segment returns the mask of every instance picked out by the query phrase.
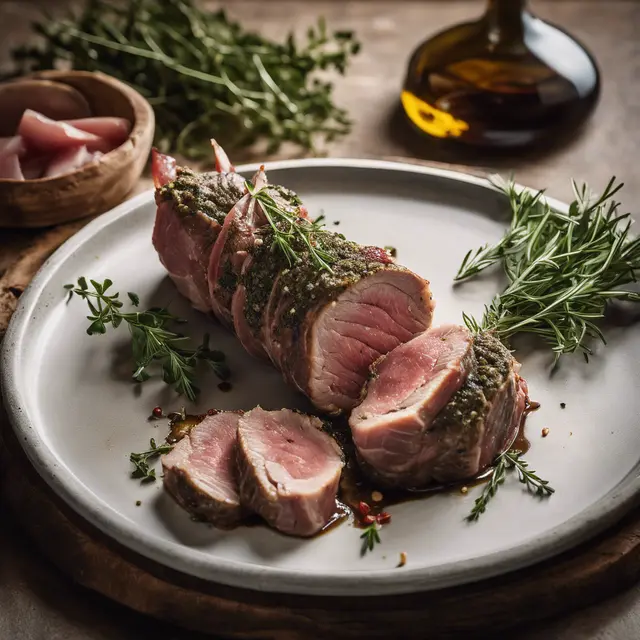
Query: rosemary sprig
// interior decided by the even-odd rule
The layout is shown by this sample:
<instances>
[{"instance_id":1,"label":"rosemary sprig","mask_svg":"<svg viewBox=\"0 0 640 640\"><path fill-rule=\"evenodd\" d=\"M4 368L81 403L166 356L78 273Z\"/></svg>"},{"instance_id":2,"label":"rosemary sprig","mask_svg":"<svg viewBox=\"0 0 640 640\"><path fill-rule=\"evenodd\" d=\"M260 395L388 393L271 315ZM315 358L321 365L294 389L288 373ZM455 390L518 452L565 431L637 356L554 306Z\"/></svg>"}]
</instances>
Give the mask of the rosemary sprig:
<instances>
[{"instance_id":1,"label":"rosemary sprig","mask_svg":"<svg viewBox=\"0 0 640 640\"><path fill-rule=\"evenodd\" d=\"M365 556L367 552L373 551L375 545L381 543L379 532L380 525L375 522L366 527L360 537L363 540L361 548L361 556Z\"/></svg>"},{"instance_id":2,"label":"rosemary sprig","mask_svg":"<svg viewBox=\"0 0 640 640\"><path fill-rule=\"evenodd\" d=\"M549 482L540 478L535 471L528 468L528 463L522 459L522 452L514 449L502 453L496 460L491 476L486 484L480 497L476 499L472 509L466 520L476 522L485 511L488 503L496 494L499 488L505 481L507 472L513 470L517 472L519 482L525 485L529 492L540 497L548 497L556 491L549 485Z\"/></svg>"},{"instance_id":3,"label":"rosemary sprig","mask_svg":"<svg viewBox=\"0 0 640 640\"><path fill-rule=\"evenodd\" d=\"M139 479L143 482L152 482L156 480L156 470L150 467L149 462L159 456L167 453L171 451L174 446L167 444L162 444L157 446L155 441L152 437L150 440L150 448L146 451L130 454L130 462L135 466L131 474L131 478Z\"/></svg>"},{"instance_id":4,"label":"rosemary sprig","mask_svg":"<svg viewBox=\"0 0 640 640\"><path fill-rule=\"evenodd\" d=\"M71 65L74 69L104 72L126 82L142 93L154 107L156 119L156 145L163 151L174 151L191 158L210 159L209 138L214 137L227 146L245 147L265 139L270 153L287 141L312 151L319 139L332 140L349 132L351 123L345 111L335 106L332 99L333 84L325 79L327 70L344 74L351 57L360 49L352 33L347 31L329 33L323 20L307 31L306 38L299 42L291 34L281 43L246 30L236 22L229 20L224 11L211 11L195 0L130 0L123 4L108 0L90 0L63 20L46 14L32 26L42 44L22 46L11 51L16 65L11 75L18 76L34 71Z\"/></svg>"},{"instance_id":5,"label":"rosemary sprig","mask_svg":"<svg viewBox=\"0 0 640 640\"><path fill-rule=\"evenodd\" d=\"M205 335L201 344L195 350L184 347L189 338L166 327L169 322L184 322L165 309L157 308L127 313L121 311L123 303L119 298L119 293L107 293L114 283L109 279L99 282L80 277L76 285L68 284L63 287L69 292L69 300L74 294L86 301L91 313L87 318L91 322L86 332L90 335L106 333L108 324L117 329L123 321L127 324L131 334L134 365L132 376L135 381L142 382L150 378L149 368L155 362L160 363L163 379L166 383L172 385L177 393L193 401L199 391L195 383L196 364L201 361L207 363L221 380L228 379L230 372L223 353L209 348L209 336ZM133 306L139 306L139 297L134 293L128 292L128 297Z\"/></svg>"},{"instance_id":6,"label":"rosemary sprig","mask_svg":"<svg viewBox=\"0 0 640 640\"><path fill-rule=\"evenodd\" d=\"M496 245L483 247L466 255L455 280L460 281L473 277L496 263L501 263L509 283L506 289L487 306L481 323L465 315L463 320L472 331L491 329L504 339L519 333L531 333L539 336L551 346L558 359L562 354L581 351L587 360L591 350L589 343L593 338L605 341L596 321L604 316L607 307L612 300L640 301L640 293L623 287L636 281L640 263L640 238L631 238L629 231L631 221L628 214L618 214L620 204L612 199L622 186L612 178L601 196L594 196L585 185L581 187L573 183L575 199L566 215L549 206L542 192L518 191L513 182L494 182L509 198L512 214L511 224L503 238Z\"/></svg>"},{"instance_id":7,"label":"rosemary sprig","mask_svg":"<svg viewBox=\"0 0 640 640\"><path fill-rule=\"evenodd\" d=\"M245 186L253 198L260 204L274 235L274 242L286 258L290 267L301 260L300 253L296 247L301 247L308 252L309 257L318 270L325 270L333 274L331 265L336 258L322 247L322 236L325 232L322 215L312 222L297 215L275 200L269 192L269 185L256 189L250 182L245 182Z\"/></svg>"}]
</instances>

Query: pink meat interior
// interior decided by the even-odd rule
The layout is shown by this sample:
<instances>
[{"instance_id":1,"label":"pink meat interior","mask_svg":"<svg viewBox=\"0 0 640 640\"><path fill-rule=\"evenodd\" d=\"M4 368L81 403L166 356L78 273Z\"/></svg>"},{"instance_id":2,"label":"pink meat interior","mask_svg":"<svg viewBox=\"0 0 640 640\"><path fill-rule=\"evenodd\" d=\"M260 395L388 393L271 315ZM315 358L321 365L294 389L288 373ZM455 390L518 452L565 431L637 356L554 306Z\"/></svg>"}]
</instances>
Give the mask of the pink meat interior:
<instances>
[{"instance_id":1,"label":"pink meat interior","mask_svg":"<svg viewBox=\"0 0 640 640\"><path fill-rule=\"evenodd\" d=\"M383 270L347 289L336 302L328 306L316 324L313 342L310 386L316 403L336 406L341 409L350 409L357 403L373 362L428 328L431 320L431 304L425 304L425 296L430 296L425 282L404 271Z\"/></svg>"},{"instance_id":2,"label":"pink meat interior","mask_svg":"<svg viewBox=\"0 0 640 640\"><path fill-rule=\"evenodd\" d=\"M431 385L435 381L440 382L440 378L450 369L458 368L460 360L469 349L470 339L468 331L462 327L454 326L443 326L429 330L391 352L376 368L376 376L369 384L366 398L357 411L358 416L372 416L401 411L425 400L426 394L446 392L446 385Z\"/></svg>"},{"instance_id":3,"label":"pink meat interior","mask_svg":"<svg viewBox=\"0 0 640 640\"><path fill-rule=\"evenodd\" d=\"M325 474L328 467L334 470L336 464L341 465L340 454L334 441L325 433L319 430L319 419L286 410L269 412L257 408L246 414L241 423L240 430L246 449L251 451L253 457L262 460L270 480L276 483L285 482L289 479L296 480L309 480Z\"/></svg>"},{"instance_id":4,"label":"pink meat interior","mask_svg":"<svg viewBox=\"0 0 640 640\"><path fill-rule=\"evenodd\" d=\"M235 480L237 431L239 415L234 413L220 413L206 418L198 425L165 456L163 463L165 467L175 467L188 471L193 483L201 490L213 497L232 498L237 499L238 493Z\"/></svg>"}]
</instances>

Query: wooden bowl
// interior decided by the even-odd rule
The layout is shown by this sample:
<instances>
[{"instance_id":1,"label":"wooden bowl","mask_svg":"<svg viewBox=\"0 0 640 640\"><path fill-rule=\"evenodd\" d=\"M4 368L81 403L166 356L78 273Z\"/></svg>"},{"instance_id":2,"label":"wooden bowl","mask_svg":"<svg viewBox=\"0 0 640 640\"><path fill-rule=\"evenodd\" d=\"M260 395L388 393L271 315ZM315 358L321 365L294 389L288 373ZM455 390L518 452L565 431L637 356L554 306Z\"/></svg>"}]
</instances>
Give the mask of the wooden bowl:
<instances>
[{"instance_id":1,"label":"wooden bowl","mask_svg":"<svg viewBox=\"0 0 640 640\"><path fill-rule=\"evenodd\" d=\"M147 161L153 138L155 121L152 107L140 94L125 84L109 76L96 72L68 71L45 71L31 75L28 79L41 79L64 84L76 89L86 100L93 116L114 116L126 118L133 124L129 138L120 146L106 154L98 162L89 164L71 173L56 177L22 181L10 180L0 180L0 227L41 227L54 225L102 213L122 202L138 181Z\"/></svg>"}]
</instances>

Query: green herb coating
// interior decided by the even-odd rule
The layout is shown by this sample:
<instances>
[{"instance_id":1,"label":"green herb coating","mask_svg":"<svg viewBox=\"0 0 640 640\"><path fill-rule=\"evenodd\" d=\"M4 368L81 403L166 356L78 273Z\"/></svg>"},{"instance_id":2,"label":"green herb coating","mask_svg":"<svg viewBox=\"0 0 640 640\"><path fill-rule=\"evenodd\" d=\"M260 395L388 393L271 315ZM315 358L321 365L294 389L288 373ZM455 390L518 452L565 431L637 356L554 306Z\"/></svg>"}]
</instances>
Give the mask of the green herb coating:
<instances>
[{"instance_id":1,"label":"green herb coating","mask_svg":"<svg viewBox=\"0 0 640 640\"><path fill-rule=\"evenodd\" d=\"M337 298L344 290L364 277L385 268L395 268L366 255L366 248L345 239L342 235L323 229L316 237L319 244L332 258L332 272L318 269L311 259L308 249L296 236L291 238L293 249L299 257L298 262L290 268L285 256L277 248L273 229L265 227L259 235L261 241L253 249L253 266L242 278L248 295L245 312L248 325L257 332L262 324L267 304L276 280L276 295L279 300L286 294L289 303L285 313L285 326L292 326L300 322L311 308L321 303L325 304Z\"/></svg>"},{"instance_id":2,"label":"green herb coating","mask_svg":"<svg viewBox=\"0 0 640 640\"><path fill-rule=\"evenodd\" d=\"M231 179L229 174L213 172L201 173L196 173L189 169L180 167L177 172L177 179L161 187L158 191L160 199L173 202L176 211L179 215L186 216L202 213L222 225L225 217L231 209L243 195L242 181Z\"/></svg>"},{"instance_id":3,"label":"green herb coating","mask_svg":"<svg viewBox=\"0 0 640 640\"><path fill-rule=\"evenodd\" d=\"M483 332L474 337L474 342L472 347L473 355L473 365L462 387L456 392L434 420L431 427L434 430L444 430L450 427L461 426L466 431L484 419L490 407L490 403L497 392L504 383L511 369L512 363L512 357L509 351L495 336L488 332Z\"/></svg>"}]
</instances>

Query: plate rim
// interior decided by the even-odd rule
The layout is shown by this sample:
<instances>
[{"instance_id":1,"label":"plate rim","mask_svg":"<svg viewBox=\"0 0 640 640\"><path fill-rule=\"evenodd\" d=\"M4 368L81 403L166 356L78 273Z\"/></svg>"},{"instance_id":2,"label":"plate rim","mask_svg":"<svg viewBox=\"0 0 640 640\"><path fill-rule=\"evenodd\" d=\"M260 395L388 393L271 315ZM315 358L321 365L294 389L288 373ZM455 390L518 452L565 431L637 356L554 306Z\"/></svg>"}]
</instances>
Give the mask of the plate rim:
<instances>
[{"instance_id":1,"label":"plate rim","mask_svg":"<svg viewBox=\"0 0 640 640\"><path fill-rule=\"evenodd\" d=\"M380 569L314 574L298 569L276 568L211 557L199 550L190 549L190 554L175 553L186 546L178 542L168 541L147 531L142 537L137 527L111 506L102 507L101 502L48 448L29 419L25 392L17 382L21 363L21 346L30 317L37 306L43 289L62 264L80 247L103 229L153 200L153 190L149 189L93 220L59 247L46 261L23 293L3 340L0 353L0 383L5 407L14 432L30 462L44 481L73 510L110 537L141 555L179 571L216 583L257 591L306 595L362 596L385 595L430 591L482 580L536 564L576 546L611 526L632 508L640 503L640 475L630 478L634 469L606 494L579 513L547 532L543 539L526 541L506 551L495 552L464 561L455 561L428 568ZM268 162L267 170L318 168L348 168L402 172L440 178L494 190L488 179L454 170L396 161L352 158L308 158ZM256 171L262 163L239 165L236 170L241 173ZM546 196L550 205L566 211L569 205Z\"/></svg>"}]
</instances>

